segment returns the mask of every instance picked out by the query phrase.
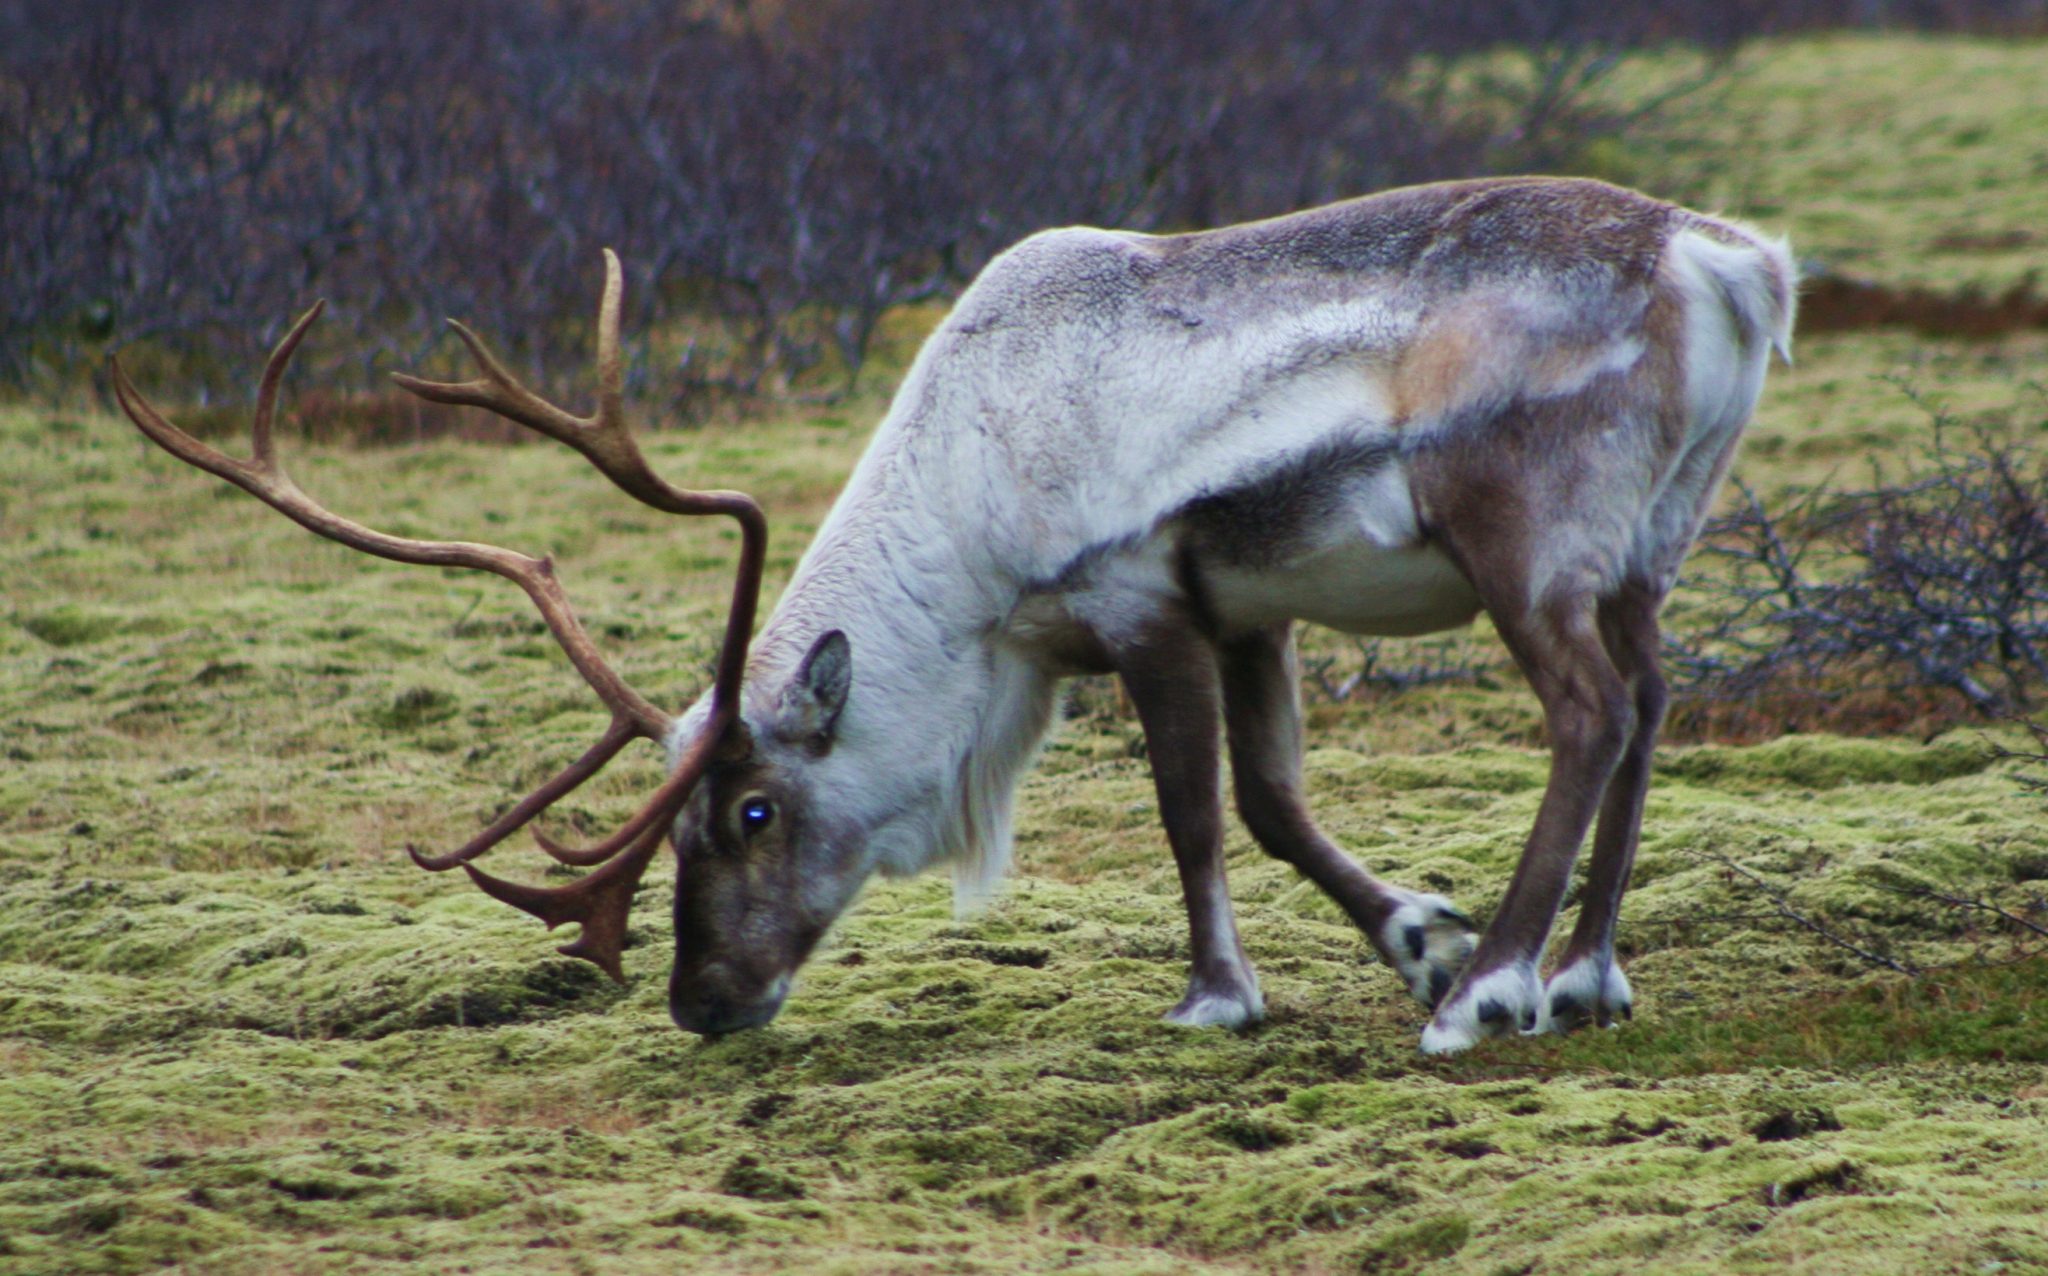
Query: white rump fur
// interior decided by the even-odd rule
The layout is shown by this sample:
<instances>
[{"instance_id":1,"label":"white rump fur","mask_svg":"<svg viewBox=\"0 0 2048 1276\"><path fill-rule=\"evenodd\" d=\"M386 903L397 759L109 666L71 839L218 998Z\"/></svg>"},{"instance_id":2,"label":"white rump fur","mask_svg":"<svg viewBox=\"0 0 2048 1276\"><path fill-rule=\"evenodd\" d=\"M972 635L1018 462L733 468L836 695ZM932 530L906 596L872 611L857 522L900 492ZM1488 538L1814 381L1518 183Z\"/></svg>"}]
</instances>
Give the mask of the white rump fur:
<instances>
[{"instance_id":1,"label":"white rump fur","mask_svg":"<svg viewBox=\"0 0 2048 1276\"><path fill-rule=\"evenodd\" d=\"M1797 271L1786 240L1763 235L1747 227L1739 227L1748 242L1737 245L1726 244L1697 231L1681 232L1674 242L1671 256L1685 268L1695 270L1711 278L1721 291L1720 299L1741 330L1746 346L1765 341L1790 365L1792 328L1795 319ZM1738 227L1737 223L1723 222L1722 226Z\"/></svg>"},{"instance_id":2,"label":"white rump fur","mask_svg":"<svg viewBox=\"0 0 2048 1276\"><path fill-rule=\"evenodd\" d=\"M1740 429L1754 410L1770 350L1790 363L1796 275L1786 244L1745 230L1751 241L1735 246L1690 229L1675 236L1667 255L1668 268L1686 300L1688 393L1696 438L1704 434L1723 435Z\"/></svg>"},{"instance_id":3,"label":"white rump fur","mask_svg":"<svg viewBox=\"0 0 2048 1276\"><path fill-rule=\"evenodd\" d=\"M1789 364L1797 275L1786 243L1735 223L1718 222L1717 230L1740 233L1742 240L1734 244L1695 229L1675 235L1665 257L1665 273L1684 299L1686 392L1691 424L1687 445L1661 477L1658 488L1643 505L1630 553L1632 569L1645 579L1658 579L1669 588L1707 513L1711 498L1731 458L1731 442L1749 419L1760 396L1769 355L1775 349Z\"/></svg>"},{"instance_id":4,"label":"white rump fur","mask_svg":"<svg viewBox=\"0 0 2048 1276\"><path fill-rule=\"evenodd\" d=\"M1539 270L1494 301L1402 274L1339 274L1279 264L1259 281L1204 288L1161 269L1166 241L1132 233L1068 228L1034 235L989 265L922 349L871 444L764 629L750 665L745 713L758 721L818 635L837 627L851 639L853 686L832 753L811 765L812 802L865 839L864 868L902 874L950 860L961 907L985 900L1010 863L1012 795L1050 720L1060 674L1024 620L1027 600L1054 592L1098 634L1141 623L1174 590L1171 517L1198 498L1258 480L1323 448L1387 441L1409 446L1445 424L1440 418L1394 420L1394 372L1435 313L1480 307L1488 336L1501 335L1518 357L1486 359L1486 397L1554 393L1633 362L1642 345L1618 332L1589 347L1587 328L1641 314L1642 300L1588 294L1584 273L1550 284ZM1748 417L1769 347L1788 350L1793 266L1782 243L1697 215L1675 225L1664 261L1688 301L1688 380L1704 445ZM1335 542L1353 554L1419 549L1403 459L1368 483ZM1690 541L1701 488L1719 475L1711 463L1673 480L1694 489L1684 501L1654 500L1636 543ZM1583 354L1578 373L1536 367L1552 332Z\"/></svg>"}]
</instances>

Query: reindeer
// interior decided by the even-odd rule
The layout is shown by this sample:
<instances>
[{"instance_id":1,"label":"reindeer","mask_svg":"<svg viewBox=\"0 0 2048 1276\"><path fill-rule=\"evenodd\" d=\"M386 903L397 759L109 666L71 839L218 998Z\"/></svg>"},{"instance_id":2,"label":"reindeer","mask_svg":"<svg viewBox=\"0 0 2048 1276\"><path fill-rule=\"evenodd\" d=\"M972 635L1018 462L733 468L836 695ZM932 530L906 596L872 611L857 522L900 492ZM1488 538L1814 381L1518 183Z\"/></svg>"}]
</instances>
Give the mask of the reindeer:
<instances>
[{"instance_id":1,"label":"reindeer","mask_svg":"<svg viewBox=\"0 0 2048 1276\"><path fill-rule=\"evenodd\" d=\"M1632 1009L1613 943L1665 701L1658 614L1758 399L1770 351L1788 358L1796 274L1786 246L1749 228L1590 180L1519 178L1422 185L1220 230L1167 236L1074 227L1038 233L990 262L919 352L876 435L749 652L767 523L747 496L676 489L649 470L623 420L618 332L621 268L607 249L594 416L577 418L523 388L469 329L450 321L482 369L472 382L397 381L424 399L483 407L575 447L628 494L662 511L733 516L744 533L732 605L711 692L672 719L607 668L544 559L483 545L391 538L325 511L291 483L270 440L278 386L319 305L285 336L264 370L246 463L177 431L111 366L117 399L143 432L182 459L236 483L315 532L375 555L497 572L525 588L613 720L588 752L455 852L411 855L426 869L461 867L489 894L581 935L564 949L618 977L631 896L665 834L678 855L670 1013L685 1031L721 1034L771 1021L801 964L868 879L951 863L961 903L980 901L1007 870L1014 794L1070 674L1114 672L1137 709L1190 918L1189 991L1166 1017L1177 1024L1243 1026L1263 1016L1261 991L1238 937L1225 879L1219 745L1226 739L1238 810L1257 843L1327 891L1431 1015L1421 1050L1459 1051L1490 1035L1610 1024ZM1412 635L1466 625L1485 611L1541 703L1553 751L1549 780L1518 866L1484 933L1449 900L1376 880L1319 830L1304 800L1295 622L1372 635ZM582 850L535 837L556 860L597 868L567 887L541 889L486 875L470 862L570 791L637 737L666 745L670 777L618 834ZM1538 969L1579 848L1598 816L1578 920L1547 983Z\"/></svg>"}]
</instances>

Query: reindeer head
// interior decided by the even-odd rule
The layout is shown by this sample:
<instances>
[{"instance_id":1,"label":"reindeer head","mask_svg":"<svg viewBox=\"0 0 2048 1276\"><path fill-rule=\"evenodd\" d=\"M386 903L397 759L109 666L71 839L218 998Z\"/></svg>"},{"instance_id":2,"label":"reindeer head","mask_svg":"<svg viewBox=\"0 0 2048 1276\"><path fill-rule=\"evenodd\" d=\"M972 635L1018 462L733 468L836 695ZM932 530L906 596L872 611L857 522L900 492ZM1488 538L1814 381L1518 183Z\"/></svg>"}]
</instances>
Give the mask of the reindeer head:
<instances>
[{"instance_id":1,"label":"reindeer head","mask_svg":"<svg viewBox=\"0 0 2048 1276\"><path fill-rule=\"evenodd\" d=\"M599 409L589 418L571 415L520 385L467 327L450 322L482 368L478 380L441 384L398 375L401 387L433 401L482 407L570 445L628 494L664 512L732 516L743 532L740 559L713 689L680 721L656 708L611 671L571 608L548 560L476 543L411 540L381 533L329 512L297 488L275 453L272 430L277 394L291 357L323 307L316 303L275 348L264 370L252 425L253 455L247 462L227 456L175 427L143 399L114 359L109 370L119 404L145 434L180 459L234 483L319 535L394 561L485 570L510 578L529 594L576 669L611 711L612 722L591 749L459 849L433 857L407 847L415 862L432 872L462 867L482 890L555 926L576 921L582 933L560 951L593 962L622 983L621 958L634 891L665 834L672 831L681 862L675 907L679 942L670 999L677 1023L693 1031L719 1033L768 1021L778 1009L791 975L867 874L855 863L861 840L835 828L803 777L830 752L852 674L847 639L836 631L822 636L767 712L750 719L740 716L741 686L765 558L766 521L756 502L739 492L679 490L652 473L624 422L618 328L623 272L609 249L598 326ZM570 885L543 889L491 876L470 863L588 779L637 737L669 744L671 775L624 828L595 846L576 850L534 833L542 848L560 862L594 869Z\"/></svg>"},{"instance_id":2,"label":"reindeer head","mask_svg":"<svg viewBox=\"0 0 2048 1276\"><path fill-rule=\"evenodd\" d=\"M686 1031L711 1034L760 1025L776 1015L796 970L866 877L864 831L823 795L816 774L832 753L853 677L850 647L843 633L833 629L819 637L779 693L766 697L766 708L733 723L698 789L680 814L673 831L679 866L674 909L677 951L669 991L671 1017ZM693 734L692 711L680 725L682 734Z\"/></svg>"}]
</instances>

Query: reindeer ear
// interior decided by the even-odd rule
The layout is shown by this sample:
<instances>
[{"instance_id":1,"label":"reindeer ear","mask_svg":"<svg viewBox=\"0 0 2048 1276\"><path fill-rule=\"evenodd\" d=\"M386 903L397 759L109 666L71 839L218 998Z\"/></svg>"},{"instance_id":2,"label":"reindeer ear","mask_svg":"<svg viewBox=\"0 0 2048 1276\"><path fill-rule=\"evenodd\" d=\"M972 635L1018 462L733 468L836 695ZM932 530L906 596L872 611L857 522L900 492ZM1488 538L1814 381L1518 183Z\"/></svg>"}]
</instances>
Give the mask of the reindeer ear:
<instances>
[{"instance_id":1,"label":"reindeer ear","mask_svg":"<svg viewBox=\"0 0 2048 1276\"><path fill-rule=\"evenodd\" d=\"M817 747L829 747L850 689L852 674L850 643L843 632L835 629L821 635L807 654L783 696L783 734L813 742Z\"/></svg>"}]
</instances>

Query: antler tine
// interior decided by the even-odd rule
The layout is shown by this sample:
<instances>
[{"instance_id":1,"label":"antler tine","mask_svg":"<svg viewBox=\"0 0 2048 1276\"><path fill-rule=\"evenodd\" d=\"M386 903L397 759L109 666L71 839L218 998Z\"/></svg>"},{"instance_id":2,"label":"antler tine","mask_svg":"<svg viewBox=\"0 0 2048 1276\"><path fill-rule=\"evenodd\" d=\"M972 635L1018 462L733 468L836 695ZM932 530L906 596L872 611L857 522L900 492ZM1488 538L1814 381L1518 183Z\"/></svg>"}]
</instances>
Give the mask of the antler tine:
<instances>
[{"instance_id":1,"label":"antler tine","mask_svg":"<svg viewBox=\"0 0 2048 1276\"><path fill-rule=\"evenodd\" d=\"M612 723L596 746L470 843L447 857L426 857L413 850L414 858L428 866L451 867L485 851L581 783L637 736L660 741L671 719L623 682L602 658L568 602L548 558L531 558L499 547L475 543L423 541L387 535L332 513L312 500L286 472L275 448L273 431L278 390L294 354L325 306L322 302L311 308L294 324L269 357L262 376L252 427L254 453L250 461L237 460L201 442L171 423L137 390L116 357L110 358L110 376L118 403L145 435L183 461L230 481L319 536L395 561L470 568L492 572L518 583L534 602L576 668L613 712Z\"/></svg>"},{"instance_id":2,"label":"antler tine","mask_svg":"<svg viewBox=\"0 0 2048 1276\"><path fill-rule=\"evenodd\" d=\"M632 720L615 714L604 735L580 758L530 794L464 846L440 856L428 856L408 842L406 851L418 867L435 872L445 871L470 862L524 826L601 769L629 742L642 734ZM553 843L535 829L533 837L553 855ZM598 861L563 859L565 863L594 863Z\"/></svg>"},{"instance_id":3,"label":"antler tine","mask_svg":"<svg viewBox=\"0 0 2048 1276\"><path fill-rule=\"evenodd\" d=\"M593 847L578 849L556 843L538 830L534 832L535 840L545 852L560 863L575 866L587 866L603 862L634 844L644 832L674 816L688 796L693 777L685 778L685 772L679 769L671 775L634 817L611 837ZM699 738L716 738L713 726L708 723Z\"/></svg>"},{"instance_id":4,"label":"antler tine","mask_svg":"<svg viewBox=\"0 0 2048 1276\"><path fill-rule=\"evenodd\" d=\"M584 959L600 967L615 983L624 984L622 957L633 896L662 838L659 828L649 830L633 847L567 888L537 888L494 876L466 863L461 866L483 893L537 917L551 930L569 921L582 924L579 938L557 949L562 955Z\"/></svg>"},{"instance_id":5,"label":"antler tine","mask_svg":"<svg viewBox=\"0 0 2048 1276\"><path fill-rule=\"evenodd\" d=\"M691 748L705 752L725 736L738 716L740 689L765 562L766 533L764 517L749 499L753 520L742 518L742 551L712 693L710 712ZM534 840L554 859L566 865L585 866L601 863L632 846L646 831L662 826L676 815L696 778L686 760L630 821L611 837L589 848L572 848L552 840L537 829L533 831Z\"/></svg>"},{"instance_id":6,"label":"antler tine","mask_svg":"<svg viewBox=\"0 0 2048 1276\"><path fill-rule=\"evenodd\" d=\"M110 356L110 374L119 404L145 434L183 461L230 481L314 533L363 552L391 560L424 565L464 567L500 575L523 587L578 671L608 707L632 720L641 735L659 741L671 719L621 680L604 661L572 609L547 557L534 558L495 546L473 542L427 541L389 535L335 514L311 499L286 473L268 436L277 387L295 350L324 306L316 303L278 345L266 365L255 423L256 455L248 462L238 461L194 439L164 418L133 386L115 356Z\"/></svg>"},{"instance_id":7,"label":"antler tine","mask_svg":"<svg viewBox=\"0 0 2048 1276\"><path fill-rule=\"evenodd\" d=\"M604 249L605 283L598 313L596 363L599 408L589 417L576 416L543 398L518 381L474 331L454 318L447 321L477 361L482 376L465 382L439 382L396 373L393 379L403 388L430 401L483 408L573 447L627 494L665 512L680 514L725 514L742 517L738 506L754 504L745 494L719 490L699 492L676 488L652 472L628 427L623 408L623 362L620 352L619 328L624 275L617 255L609 248Z\"/></svg>"},{"instance_id":8,"label":"antler tine","mask_svg":"<svg viewBox=\"0 0 2048 1276\"><path fill-rule=\"evenodd\" d=\"M176 457L242 488L314 533L373 555L403 562L491 571L522 586L579 672L613 713L605 733L589 750L462 847L437 857L406 847L417 865L438 872L460 865L485 892L556 926L570 920L583 924L583 934L560 952L592 961L622 983L621 958L632 895L660 841L738 716L740 687L765 565L766 519L756 502L739 492L679 490L652 473L624 421L618 333L622 272L615 254L606 249L606 285L599 313L598 351L599 409L592 418L575 417L520 386L470 329L450 320L479 363L483 377L466 383L437 383L399 375L399 385L430 400L481 406L571 445L628 494L668 513L729 515L741 525L742 546L707 719L671 775L620 832L590 850L568 849L535 832L542 847L564 863L602 866L567 887L540 889L484 874L469 863L587 780L636 736L661 742L673 720L624 683L602 659L555 577L552 562L486 544L417 540L387 535L330 512L306 495L286 473L276 451L272 432L279 389L293 354L325 306L319 302L296 322L265 363L252 424L253 456L247 462L227 456L172 425L135 389L116 357L109 360L116 400L145 434Z\"/></svg>"},{"instance_id":9,"label":"antler tine","mask_svg":"<svg viewBox=\"0 0 2048 1276\"><path fill-rule=\"evenodd\" d=\"M259 383L257 400L252 421L252 459L256 466L283 475L282 466L276 455L273 430L276 405L284 374L300 343L325 309L325 298L318 300L291 328L267 361Z\"/></svg>"},{"instance_id":10,"label":"antler tine","mask_svg":"<svg viewBox=\"0 0 2048 1276\"><path fill-rule=\"evenodd\" d=\"M705 726L708 733L721 734L735 712L764 569L767 531L765 516L751 496L728 490L691 491L675 487L651 471L625 419L619 332L624 272L615 251L604 248L605 281L597 315L596 366L599 406L591 417L578 417L536 394L517 379L471 328L454 319L447 321L474 357L482 375L466 382L440 382L394 373L399 386L430 401L483 408L573 447L623 491L655 509L677 514L724 514L741 524L742 546L713 691L714 719ZM588 849L570 849L535 831L536 841L559 862L577 865L596 864L626 849L663 814L658 798L611 838Z\"/></svg>"},{"instance_id":11,"label":"antler tine","mask_svg":"<svg viewBox=\"0 0 2048 1276\"><path fill-rule=\"evenodd\" d=\"M467 863L461 865L475 884L488 895L536 916L551 930L569 921L582 924L580 937L557 951L595 963L616 982L624 983L621 959L633 895L668 825L701 778L731 717L715 714L691 744L671 776L629 828L638 825L638 832L629 838L623 833L612 840L623 847L593 872L564 887L553 888L534 887L493 876Z\"/></svg>"},{"instance_id":12,"label":"antler tine","mask_svg":"<svg viewBox=\"0 0 2048 1276\"><path fill-rule=\"evenodd\" d=\"M237 460L188 435L163 417L134 387L119 363L118 355L109 356L110 377L118 404L145 435L182 461L233 483L325 536L323 529L309 525L265 494L269 490L297 489L276 458L271 432L278 386L297 348L326 306L321 298L300 317L273 350L263 371L252 428L254 454L250 463Z\"/></svg>"}]
</instances>

